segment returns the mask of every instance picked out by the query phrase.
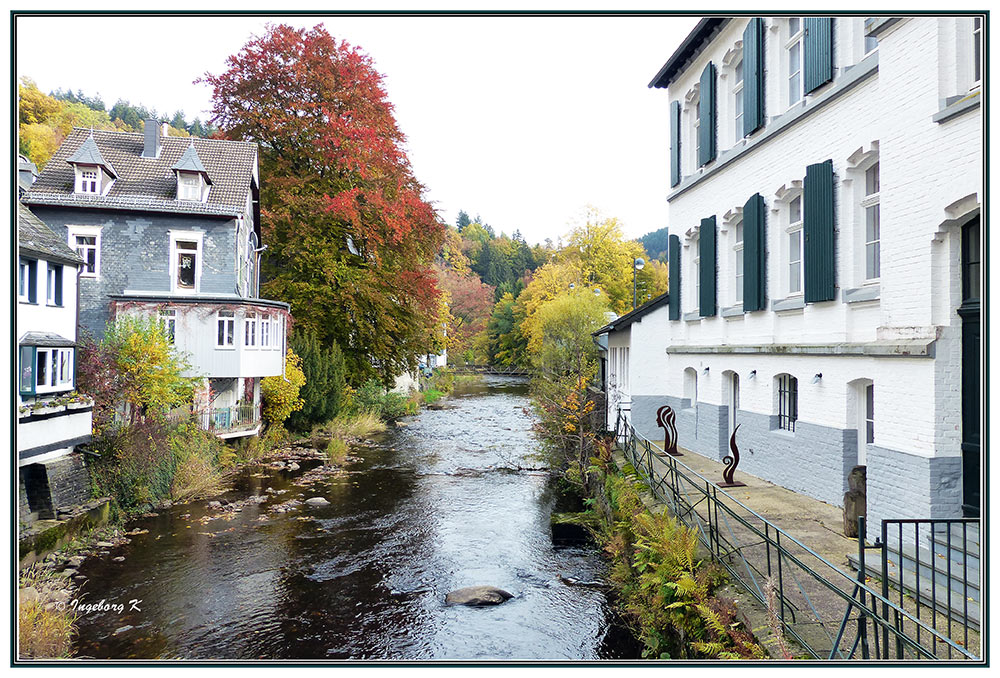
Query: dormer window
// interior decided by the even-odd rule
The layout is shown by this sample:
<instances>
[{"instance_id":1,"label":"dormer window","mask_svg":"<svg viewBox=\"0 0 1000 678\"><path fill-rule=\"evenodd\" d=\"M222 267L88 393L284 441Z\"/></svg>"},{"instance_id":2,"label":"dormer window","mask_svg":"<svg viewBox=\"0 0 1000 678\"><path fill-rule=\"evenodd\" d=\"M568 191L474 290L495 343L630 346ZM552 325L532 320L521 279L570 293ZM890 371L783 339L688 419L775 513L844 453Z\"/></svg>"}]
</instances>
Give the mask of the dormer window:
<instances>
[{"instance_id":1,"label":"dormer window","mask_svg":"<svg viewBox=\"0 0 1000 678\"><path fill-rule=\"evenodd\" d=\"M171 169L175 172L177 180L177 200L206 202L210 188L213 183L199 157L193 141Z\"/></svg>"},{"instance_id":2,"label":"dormer window","mask_svg":"<svg viewBox=\"0 0 1000 678\"><path fill-rule=\"evenodd\" d=\"M77 185L76 192L81 193L95 194L100 194L100 179L98 167L78 167L77 176Z\"/></svg>"},{"instance_id":3,"label":"dormer window","mask_svg":"<svg viewBox=\"0 0 1000 678\"><path fill-rule=\"evenodd\" d=\"M178 172L178 199L183 200L202 201L203 184L201 174L190 172Z\"/></svg>"}]
</instances>

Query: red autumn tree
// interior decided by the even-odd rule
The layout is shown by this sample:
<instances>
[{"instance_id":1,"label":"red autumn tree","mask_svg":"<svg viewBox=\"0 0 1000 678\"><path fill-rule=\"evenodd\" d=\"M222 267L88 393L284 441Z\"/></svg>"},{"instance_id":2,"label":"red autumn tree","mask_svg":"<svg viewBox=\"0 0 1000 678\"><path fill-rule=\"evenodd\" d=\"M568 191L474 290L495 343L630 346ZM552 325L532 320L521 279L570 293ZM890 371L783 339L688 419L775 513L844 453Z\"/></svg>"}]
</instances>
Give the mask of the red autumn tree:
<instances>
[{"instance_id":1,"label":"red autumn tree","mask_svg":"<svg viewBox=\"0 0 1000 678\"><path fill-rule=\"evenodd\" d=\"M415 178L403 147L405 139L397 124L380 75L369 58L358 49L331 36L321 24L308 31L278 24L252 40L228 60L226 72L203 77L213 88L213 121L227 138L254 141L260 144L262 238L268 247L264 255L262 294L290 302L297 326L315 331L325 345L335 340L343 350L352 384L377 374L385 382L414 365L416 355L440 347L439 295L431 265L445 232Z\"/></svg>"},{"instance_id":2,"label":"red autumn tree","mask_svg":"<svg viewBox=\"0 0 1000 678\"><path fill-rule=\"evenodd\" d=\"M449 352L458 358L472 347L474 337L485 330L487 322L493 309L494 288L483 283L476 274L470 273L463 275L451 268L437 267L438 285L447 294L450 313L452 317L447 331Z\"/></svg>"}]
</instances>

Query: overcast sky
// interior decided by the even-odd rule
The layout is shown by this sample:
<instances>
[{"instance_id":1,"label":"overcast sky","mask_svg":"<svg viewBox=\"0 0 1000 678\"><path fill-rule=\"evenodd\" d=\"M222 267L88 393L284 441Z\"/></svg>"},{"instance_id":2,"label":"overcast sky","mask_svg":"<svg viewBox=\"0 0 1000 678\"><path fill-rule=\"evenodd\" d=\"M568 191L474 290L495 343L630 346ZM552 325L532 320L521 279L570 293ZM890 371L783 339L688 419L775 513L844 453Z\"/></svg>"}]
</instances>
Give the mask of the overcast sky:
<instances>
[{"instance_id":1,"label":"overcast sky","mask_svg":"<svg viewBox=\"0 0 1000 678\"><path fill-rule=\"evenodd\" d=\"M442 219L454 225L459 209L481 216L499 232L520 229L530 244L563 235L589 204L622 221L627 236L635 237L667 225L668 130L666 93L646 85L698 20L693 17L207 17L38 17L17 19L17 70L47 92L60 88L101 95L109 109L119 97L169 115L181 109L189 120L207 117L211 94L209 86L192 82L206 72L223 72L226 57L237 52L252 34L263 34L267 22L309 27L322 22L333 36L363 48L383 75L416 174ZM90 56L75 48L87 44Z\"/></svg>"}]
</instances>

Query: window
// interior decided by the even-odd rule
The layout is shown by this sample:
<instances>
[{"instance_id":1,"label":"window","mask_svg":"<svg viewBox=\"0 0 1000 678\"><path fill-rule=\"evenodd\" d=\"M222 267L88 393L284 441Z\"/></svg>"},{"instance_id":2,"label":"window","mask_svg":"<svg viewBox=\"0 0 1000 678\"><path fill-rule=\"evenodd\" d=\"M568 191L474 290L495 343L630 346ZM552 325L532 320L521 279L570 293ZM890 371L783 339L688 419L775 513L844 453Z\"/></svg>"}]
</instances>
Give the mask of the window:
<instances>
[{"instance_id":1,"label":"window","mask_svg":"<svg viewBox=\"0 0 1000 678\"><path fill-rule=\"evenodd\" d=\"M235 333L235 313L232 311L219 310L217 314L217 347L228 348L234 347Z\"/></svg>"},{"instance_id":2,"label":"window","mask_svg":"<svg viewBox=\"0 0 1000 678\"><path fill-rule=\"evenodd\" d=\"M700 127L701 111L700 98L694 100L694 113L692 138L694 142L693 146L694 154L693 166L696 170L699 166L699 160L701 153L700 133L699 131Z\"/></svg>"},{"instance_id":3,"label":"window","mask_svg":"<svg viewBox=\"0 0 1000 678\"><path fill-rule=\"evenodd\" d=\"M47 264L46 293L46 304L53 306L63 306L63 266L51 263Z\"/></svg>"},{"instance_id":4,"label":"window","mask_svg":"<svg viewBox=\"0 0 1000 678\"><path fill-rule=\"evenodd\" d=\"M262 348L269 348L270 344L270 338L271 322L269 314L262 314L260 324L260 344Z\"/></svg>"},{"instance_id":5,"label":"window","mask_svg":"<svg viewBox=\"0 0 1000 678\"><path fill-rule=\"evenodd\" d=\"M797 196L789 202L788 212L790 217L787 229L788 259L788 294L800 294L802 290L802 207L801 196Z\"/></svg>"},{"instance_id":6,"label":"window","mask_svg":"<svg viewBox=\"0 0 1000 678\"><path fill-rule=\"evenodd\" d=\"M192 290L195 288L196 270L198 255L198 246L197 242L179 241L176 244L177 249L176 272L176 284L178 289L188 289Z\"/></svg>"},{"instance_id":7,"label":"window","mask_svg":"<svg viewBox=\"0 0 1000 678\"><path fill-rule=\"evenodd\" d=\"M95 278L100 275L100 227L92 227L70 226L68 230L69 244L81 257L85 261L81 276Z\"/></svg>"},{"instance_id":8,"label":"window","mask_svg":"<svg viewBox=\"0 0 1000 678\"><path fill-rule=\"evenodd\" d=\"M700 247L699 240L695 239L692 243L692 255L691 280L693 283L690 287L692 291L692 295L691 306L694 311L700 311Z\"/></svg>"},{"instance_id":9,"label":"window","mask_svg":"<svg viewBox=\"0 0 1000 678\"><path fill-rule=\"evenodd\" d=\"M880 191L879 164L877 162L865 171L865 195L861 202L865 215L865 281L878 280L880 276L880 214L879 197Z\"/></svg>"},{"instance_id":10,"label":"window","mask_svg":"<svg viewBox=\"0 0 1000 678\"><path fill-rule=\"evenodd\" d=\"M866 18L863 25L864 35L864 55L866 56L875 51L878 47L878 41L877 37L867 34L867 30L869 26L874 20L873 18Z\"/></svg>"},{"instance_id":11,"label":"window","mask_svg":"<svg viewBox=\"0 0 1000 678\"><path fill-rule=\"evenodd\" d=\"M35 351L34 347L28 346L21 346L19 353L19 391L23 394L30 394L34 393L34 371Z\"/></svg>"},{"instance_id":12,"label":"window","mask_svg":"<svg viewBox=\"0 0 1000 678\"><path fill-rule=\"evenodd\" d=\"M788 103L789 107L799 101L802 97L802 41L804 33L802 18L795 17L788 19L788 40L786 44L788 71Z\"/></svg>"},{"instance_id":13,"label":"window","mask_svg":"<svg viewBox=\"0 0 1000 678\"><path fill-rule=\"evenodd\" d=\"M980 85L982 81L982 17L975 17L973 20L973 61L974 87Z\"/></svg>"},{"instance_id":14,"label":"window","mask_svg":"<svg viewBox=\"0 0 1000 678\"><path fill-rule=\"evenodd\" d=\"M733 225L734 239L734 299L735 303L739 304L743 302L744 262L744 231L742 218Z\"/></svg>"},{"instance_id":15,"label":"window","mask_svg":"<svg viewBox=\"0 0 1000 678\"><path fill-rule=\"evenodd\" d=\"M100 188L99 174L100 170L95 167L80 167L77 172L78 183L77 188L77 192L91 194L99 194Z\"/></svg>"},{"instance_id":16,"label":"window","mask_svg":"<svg viewBox=\"0 0 1000 678\"><path fill-rule=\"evenodd\" d=\"M797 379L787 374L782 374L777 377L778 389L778 429L794 432L797 419Z\"/></svg>"},{"instance_id":17,"label":"window","mask_svg":"<svg viewBox=\"0 0 1000 678\"><path fill-rule=\"evenodd\" d=\"M184 200L188 200L201 201L202 197L202 180L201 175L191 172L178 172L179 199Z\"/></svg>"},{"instance_id":18,"label":"window","mask_svg":"<svg viewBox=\"0 0 1000 678\"><path fill-rule=\"evenodd\" d=\"M741 57L736 63L734 67L734 83L733 87L734 97L734 127L735 133L734 140L737 141L743 138L744 134L743 123L743 108L744 66L744 62Z\"/></svg>"},{"instance_id":19,"label":"window","mask_svg":"<svg viewBox=\"0 0 1000 678\"><path fill-rule=\"evenodd\" d=\"M874 388L873 384L868 384L865 390L865 421L866 437L865 442L868 444L874 443Z\"/></svg>"},{"instance_id":20,"label":"window","mask_svg":"<svg viewBox=\"0 0 1000 678\"><path fill-rule=\"evenodd\" d=\"M252 313L248 313L245 318L245 334L244 345L249 348L256 347L256 335L257 321L256 314Z\"/></svg>"},{"instance_id":21,"label":"window","mask_svg":"<svg viewBox=\"0 0 1000 678\"><path fill-rule=\"evenodd\" d=\"M176 329L176 311L164 309L159 311L159 321L162 329L167 336L171 344L175 343Z\"/></svg>"},{"instance_id":22,"label":"window","mask_svg":"<svg viewBox=\"0 0 1000 678\"><path fill-rule=\"evenodd\" d=\"M37 297L37 280L36 276L37 268L37 260L20 259L19 262L19 284L18 295L19 301L30 303L36 303Z\"/></svg>"},{"instance_id":23,"label":"window","mask_svg":"<svg viewBox=\"0 0 1000 678\"><path fill-rule=\"evenodd\" d=\"M202 263L200 254L202 247L202 233L197 231L170 231L170 244L172 275L171 284L173 293L195 293L199 292Z\"/></svg>"}]
</instances>

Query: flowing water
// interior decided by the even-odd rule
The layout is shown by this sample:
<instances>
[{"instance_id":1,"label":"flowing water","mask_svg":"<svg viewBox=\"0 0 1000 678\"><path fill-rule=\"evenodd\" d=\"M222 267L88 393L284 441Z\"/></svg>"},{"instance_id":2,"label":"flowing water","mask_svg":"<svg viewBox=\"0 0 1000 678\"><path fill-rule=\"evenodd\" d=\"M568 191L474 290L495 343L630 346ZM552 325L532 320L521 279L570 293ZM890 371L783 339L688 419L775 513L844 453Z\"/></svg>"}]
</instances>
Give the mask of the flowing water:
<instances>
[{"instance_id":1,"label":"flowing water","mask_svg":"<svg viewBox=\"0 0 1000 678\"><path fill-rule=\"evenodd\" d=\"M604 590L563 584L559 575L584 580L601 579L605 566L593 545L553 546L548 518L556 500L540 467L525 384L513 378L489 377L484 384L455 393L440 410L426 410L376 443L353 448L357 460L307 486L295 485L317 460L293 472L256 468L245 471L226 498L234 502L262 494L269 498L235 513L208 509L205 502L177 506L132 525L150 530L103 557L88 559L83 566L85 602L105 605L80 616L77 656L101 658L490 660L636 658L637 645L615 622ZM447 606L444 601L447 592L470 585L495 585L514 594L514 598L496 607ZM273 511L279 503L319 496L330 500L327 506L298 505L283 514Z\"/></svg>"}]
</instances>

